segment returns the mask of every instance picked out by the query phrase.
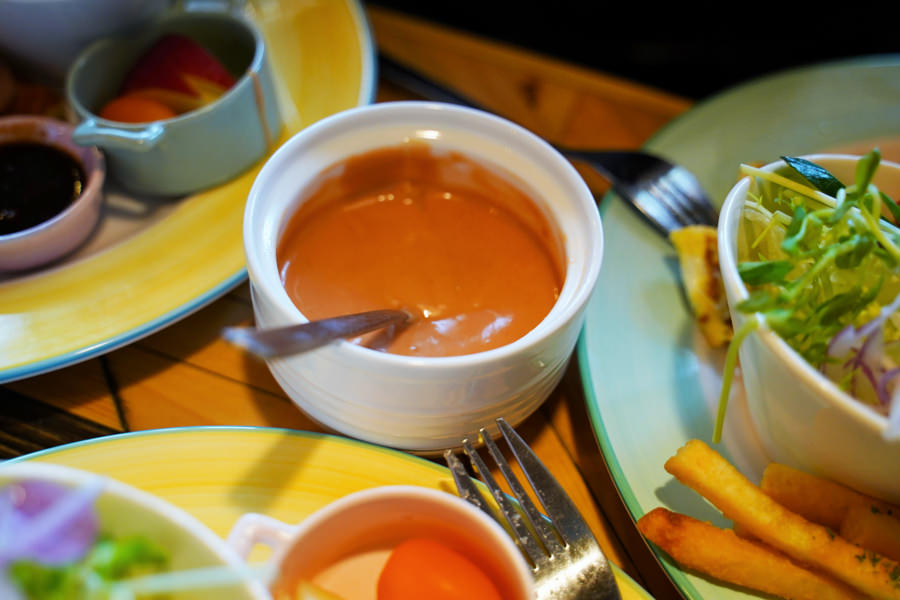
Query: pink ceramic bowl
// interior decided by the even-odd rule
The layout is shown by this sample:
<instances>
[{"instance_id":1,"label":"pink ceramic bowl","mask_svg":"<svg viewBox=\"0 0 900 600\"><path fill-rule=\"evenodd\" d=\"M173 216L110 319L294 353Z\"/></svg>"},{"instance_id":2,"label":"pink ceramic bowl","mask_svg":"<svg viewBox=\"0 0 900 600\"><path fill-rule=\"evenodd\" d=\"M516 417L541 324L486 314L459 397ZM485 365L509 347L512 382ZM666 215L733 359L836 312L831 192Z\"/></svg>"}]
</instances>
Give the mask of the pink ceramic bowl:
<instances>
[{"instance_id":1,"label":"pink ceramic bowl","mask_svg":"<svg viewBox=\"0 0 900 600\"><path fill-rule=\"evenodd\" d=\"M51 118L32 116L11 116L0 118L0 144L29 142L49 145L64 152L76 160L82 168L85 176L85 184L82 193L64 210L48 220L24 230L8 234L0 234L0 272L25 270L49 263L74 250L90 235L99 219L103 196L103 184L105 176L105 164L103 156L95 147L80 147L71 141L72 125Z\"/></svg>"}]
</instances>

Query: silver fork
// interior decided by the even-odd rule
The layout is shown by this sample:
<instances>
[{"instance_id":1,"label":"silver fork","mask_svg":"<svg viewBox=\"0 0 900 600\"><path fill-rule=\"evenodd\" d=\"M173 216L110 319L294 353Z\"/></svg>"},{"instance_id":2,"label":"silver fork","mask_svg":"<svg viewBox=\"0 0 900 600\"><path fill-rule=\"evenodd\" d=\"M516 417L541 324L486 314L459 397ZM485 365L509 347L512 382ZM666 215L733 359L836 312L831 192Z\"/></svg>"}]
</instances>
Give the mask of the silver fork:
<instances>
[{"instance_id":1,"label":"silver fork","mask_svg":"<svg viewBox=\"0 0 900 600\"><path fill-rule=\"evenodd\" d=\"M610 183L615 191L650 222L666 238L673 231L692 224L716 225L719 216L697 179L690 171L659 156L640 151L598 150L584 150L567 148L555 145L556 149L569 159L582 162L593 168ZM380 53L379 58L380 74L388 81L430 100L458 104L487 111L484 107Z\"/></svg>"},{"instance_id":2,"label":"silver fork","mask_svg":"<svg viewBox=\"0 0 900 600\"><path fill-rule=\"evenodd\" d=\"M689 225L702 225L717 226L718 215L696 177L685 168L671 163L661 157L643 152L619 151L589 151L573 150L556 147L559 151L570 159L582 161L596 170L610 182L618 195L626 200L666 237L672 232Z\"/></svg>"},{"instance_id":3,"label":"silver fork","mask_svg":"<svg viewBox=\"0 0 900 600\"><path fill-rule=\"evenodd\" d=\"M497 425L547 514L543 515L533 503L495 442L483 427L480 431L481 439L515 496L521 512L494 479L484 461L468 439L462 441L463 450L491 493L525 557L531 563L536 585L537 600L568 600L583 599L608 600L621 599L610 564L577 508L561 486L524 441L501 417ZM446 450L444 457L451 471L460 496L496 518L495 514L452 450Z\"/></svg>"}]
</instances>

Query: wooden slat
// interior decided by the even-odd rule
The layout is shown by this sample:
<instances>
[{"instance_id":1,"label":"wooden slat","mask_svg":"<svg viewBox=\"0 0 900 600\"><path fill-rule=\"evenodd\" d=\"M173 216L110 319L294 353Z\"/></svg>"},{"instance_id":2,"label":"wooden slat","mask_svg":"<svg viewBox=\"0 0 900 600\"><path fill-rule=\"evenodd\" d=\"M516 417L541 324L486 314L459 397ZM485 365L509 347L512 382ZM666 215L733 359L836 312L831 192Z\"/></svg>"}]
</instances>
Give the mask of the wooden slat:
<instances>
[{"instance_id":1,"label":"wooden slat","mask_svg":"<svg viewBox=\"0 0 900 600\"><path fill-rule=\"evenodd\" d=\"M689 100L532 53L525 50L465 35L384 9L372 7L368 12L380 50L454 88L485 106L517 122L554 142L605 147L637 147L658 128L689 107Z\"/></svg>"},{"instance_id":2,"label":"wooden slat","mask_svg":"<svg viewBox=\"0 0 900 600\"><path fill-rule=\"evenodd\" d=\"M121 430L122 426L114 399L109 387L101 359L93 359L50 373L6 384L6 389L25 397L35 399L107 428Z\"/></svg>"},{"instance_id":3,"label":"wooden slat","mask_svg":"<svg viewBox=\"0 0 900 600\"><path fill-rule=\"evenodd\" d=\"M6 459L60 445L120 432L117 428L106 427L50 405L16 393L8 389L0 389L0 459Z\"/></svg>"},{"instance_id":4,"label":"wooden slat","mask_svg":"<svg viewBox=\"0 0 900 600\"><path fill-rule=\"evenodd\" d=\"M284 397L282 390L271 375L265 363L223 340L220 333L226 326L249 326L253 324L252 310L249 301L245 301L234 291L203 310L188 317L176 327L167 328L136 343L135 346L238 382L246 382L271 394Z\"/></svg>"},{"instance_id":5,"label":"wooden slat","mask_svg":"<svg viewBox=\"0 0 900 600\"><path fill-rule=\"evenodd\" d=\"M240 381L153 353L133 345L110 355L110 367L118 382L127 420L132 430L150 429L175 425L185 426L208 425L241 425L287 427L306 430L321 430L314 423L304 416L282 392L273 393L256 386L254 381Z\"/></svg>"}]
</instances>

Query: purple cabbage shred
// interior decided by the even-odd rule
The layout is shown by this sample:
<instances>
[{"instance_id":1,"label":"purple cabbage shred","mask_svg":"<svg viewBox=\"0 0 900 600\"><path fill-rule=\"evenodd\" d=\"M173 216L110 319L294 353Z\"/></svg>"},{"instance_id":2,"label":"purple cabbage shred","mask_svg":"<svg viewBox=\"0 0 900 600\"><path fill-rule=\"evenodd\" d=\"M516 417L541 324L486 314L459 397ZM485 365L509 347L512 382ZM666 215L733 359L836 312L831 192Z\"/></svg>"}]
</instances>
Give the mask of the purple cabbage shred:
<instances>
[{"instance_id":1,"label":"purple cabbage shred","mask_svg":"<svg viewBox=\"0 0 900 600\"><path fill-rule=\"evenodd\" d=\"M35 480L27 480L8 484L0 489L0 573L9 563L21 560L29 560L51 565L71 563L83 558L93 546L97 538L99 522L94 505L96 498L101 491L102 479L97 479L78 488L69 488L50 482Z\"/></svg>"}]
</instances>

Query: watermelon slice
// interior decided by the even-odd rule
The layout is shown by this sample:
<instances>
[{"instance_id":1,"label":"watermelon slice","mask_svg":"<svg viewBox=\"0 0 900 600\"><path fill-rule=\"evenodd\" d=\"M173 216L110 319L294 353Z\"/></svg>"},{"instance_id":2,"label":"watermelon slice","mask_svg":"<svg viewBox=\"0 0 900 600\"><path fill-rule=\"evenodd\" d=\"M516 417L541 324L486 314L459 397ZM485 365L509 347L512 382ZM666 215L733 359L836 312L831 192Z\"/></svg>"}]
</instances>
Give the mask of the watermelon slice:
<instances>
[{"instance_id":1,"label":"watermelon slice","mask_svg":"<svg viewBox=\"0 0 900 600\"><path fill-rule=\"evenodd\" d=\"M204 47L188 37L178 34L166 34L159 39L141 58L129 73L123 84L121 92L125 94L144 89L161 89L197 97L202 95L197 85L197 81L208 82L209 87L226 90L236 83L235 77L229 73L217 58Z\"/></svg>"}]
</instances>

